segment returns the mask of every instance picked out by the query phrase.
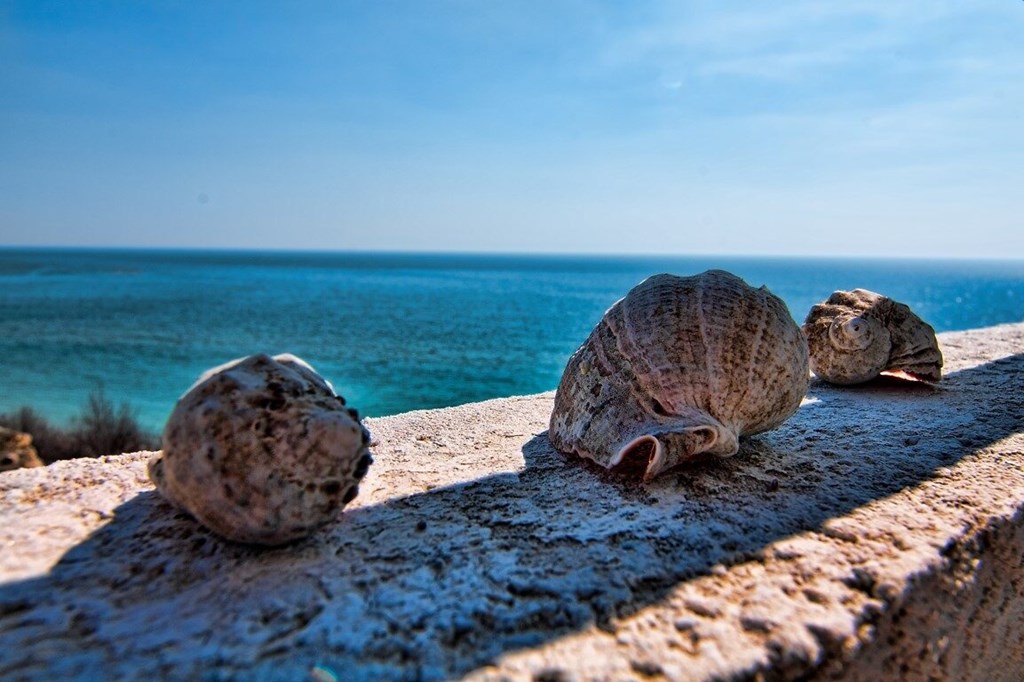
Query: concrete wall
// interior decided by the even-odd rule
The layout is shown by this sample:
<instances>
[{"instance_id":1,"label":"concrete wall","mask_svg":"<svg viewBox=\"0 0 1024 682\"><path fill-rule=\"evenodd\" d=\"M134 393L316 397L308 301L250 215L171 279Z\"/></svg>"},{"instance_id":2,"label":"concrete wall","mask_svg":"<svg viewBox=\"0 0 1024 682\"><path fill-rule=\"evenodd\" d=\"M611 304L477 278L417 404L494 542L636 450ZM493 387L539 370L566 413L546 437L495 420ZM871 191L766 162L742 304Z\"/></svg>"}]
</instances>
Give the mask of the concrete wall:
<instances>
[{"instance_id":1,"label":"concrete wall","mask_svg":"<svg viewBox=\"0 0 1024 682\"><path fill-rule=\"evenodd\" d=\"M160 499L145 476L146 453L73 461L0 475L0 678L5 679L621 680L688 679L1024 680L1024 324L940 335L949 373L939 388L886 382L849 390L814 384L804 405L782 428L747 441L733 459L696 464L645 486L623 481L552 449L544 436L552 395L527 396L371 420L376 459L356 501L333 524L303 543L270 551L224 543Z\"/></svg>"}]
</instances>

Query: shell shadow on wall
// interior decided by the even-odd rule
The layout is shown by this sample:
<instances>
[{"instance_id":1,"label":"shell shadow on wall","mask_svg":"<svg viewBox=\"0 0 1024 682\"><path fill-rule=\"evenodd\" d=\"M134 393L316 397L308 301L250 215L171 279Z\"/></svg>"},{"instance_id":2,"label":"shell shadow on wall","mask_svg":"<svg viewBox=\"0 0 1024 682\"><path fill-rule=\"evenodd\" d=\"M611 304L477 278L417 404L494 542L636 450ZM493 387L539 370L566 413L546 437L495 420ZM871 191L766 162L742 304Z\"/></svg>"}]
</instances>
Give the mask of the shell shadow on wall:
<instances>
[{"instance_id":1,"label":"shell shadow on wall","mask_svg":"<svg viewBox=\"0 0 1024 682\"><path fill-rule=\"evenodd\" d=\"M836 291L824 302L814 306L809 313L803 326L808 341L811 369L820 378L831 383L845 385L862 383L875 378L884 372L902 374L928 382L940 382L943 360L933 328L910 310L908 306L874 292L862 289L850 291Z\"/></svg>"},{"instance_id":2,"label":"shell shadow on wall","mask_svg":"<svg viewBox=\"0 0 1024 682\"><path fill-rule=\"evenodd\" d=\"M797 410L810 382L806 341L782 300L763 287L756 289L730 273L714 270L690 277L661 274L647 278L614 304L569 361L557 391L548 434L555 448L592 459L605 467L647 480L702 453L728 458L739 450L739 437L774 429Z\"/></svg>"}]
</instances>

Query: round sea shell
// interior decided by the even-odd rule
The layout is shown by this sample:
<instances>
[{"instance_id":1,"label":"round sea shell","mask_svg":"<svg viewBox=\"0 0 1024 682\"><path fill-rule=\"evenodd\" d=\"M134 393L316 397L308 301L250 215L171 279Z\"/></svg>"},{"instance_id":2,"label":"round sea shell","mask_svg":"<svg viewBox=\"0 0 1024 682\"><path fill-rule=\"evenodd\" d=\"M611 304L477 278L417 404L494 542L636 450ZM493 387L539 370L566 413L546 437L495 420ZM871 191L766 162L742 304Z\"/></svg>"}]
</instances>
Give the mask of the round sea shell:
<instances>
[{"instance_id":1,"label":"round sea shell","mask_svg":"<svg viewBox=\"0 0 1024 682\"><path fill-rule=\"evenodd\" d=\"M704 453L726 458L738 452L740 437L775 428L797 410L810 382L806 342L783 302L764 287L754 289L732 273L714 270L690 277L661 274L648 278L615 303L568 362L557 391L548 434L555 447L593 460L606 467L648 479Z\"/></svg>"},{"instance_id":2,"label":"round sea shell","mask_svg":"<svg viewBox=\"0 0 1024 682\"><path fill-rule=\"evenodd\" d=\"M372 461L368 448L370 436L354 410L306 363L292 355L269 356L261 354L243 358L206 372L178 402L163 431L163 449L149 464L149 475L163 496L219 535L238 542L277 545L300 539L331 519L358 494L358 484Z\"/></svg>"},{"instance_id":3,"label":"round sea shell","mask_svg":"<svg viewBox=\"0 0 1024 682\"><path fill-rule=\"evenodd\" d=\"M883 373L901 374L928 382L940 382L943 359L934 330L906 305L877 293L862 289L836 291L824 302L814 306L809 313L802 328L808 339L811 370L820 378L831 383L843 385L859 384L875 378Z\"/></svg>"},{"instance_id":4,"label":"round sea shell","mask_svg":"<svg viewBox=\"0 0 1024 682\"><path fill-rule=\"evenodd\" d=\"M0 426L0 472L21 468L40 467L44 465L33 445L31 435Z\"/></svg>"}]
</instances>

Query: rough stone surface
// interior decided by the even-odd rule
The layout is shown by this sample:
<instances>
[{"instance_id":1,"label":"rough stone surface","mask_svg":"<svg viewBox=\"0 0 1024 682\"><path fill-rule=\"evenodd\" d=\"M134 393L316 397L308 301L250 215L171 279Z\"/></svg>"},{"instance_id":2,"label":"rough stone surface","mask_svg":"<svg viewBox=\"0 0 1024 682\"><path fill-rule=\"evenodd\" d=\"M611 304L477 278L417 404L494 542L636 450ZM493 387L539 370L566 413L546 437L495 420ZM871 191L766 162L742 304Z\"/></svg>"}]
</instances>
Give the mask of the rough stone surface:
<instances>
[{"instance_id":1,"label":"rough stone surface","mask_svg":"<svg viewBox=\"0 0 1024 682\"><path fill-rule=\"evenodd\" d=\"M804 405L782 427L744 442L737 457L699 464L641 486L554 451L545 435L552 394L507 399L367 421L379 445L360 497L333 522L303 542L283 548L258 550L221 541L156 495L145 474L146 452L0 473L0 679L101 679L390 680L708 680L712 679L1021 680L1024 676L1024 335L1023 324L939 336L949 373L940 386L884 380L848 389L815 382Z\"/></svg>"}]
</instances>

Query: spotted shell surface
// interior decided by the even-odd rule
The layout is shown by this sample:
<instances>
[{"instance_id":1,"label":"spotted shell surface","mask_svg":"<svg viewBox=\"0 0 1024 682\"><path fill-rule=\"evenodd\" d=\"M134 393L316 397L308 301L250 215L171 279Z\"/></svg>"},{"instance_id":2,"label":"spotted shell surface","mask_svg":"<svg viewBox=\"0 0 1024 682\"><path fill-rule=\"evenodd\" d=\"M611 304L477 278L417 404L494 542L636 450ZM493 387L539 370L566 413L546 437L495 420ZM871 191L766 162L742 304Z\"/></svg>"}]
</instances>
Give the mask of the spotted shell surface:
<instances>
[{"instance_id":1,"label":"spotted shell surface","mask_svg":"<svg viewBox=\"0 0 1024 682\"><path fill-rule=\"evenodd\" d=\"M594 460L605 467L647 480L702 453L728 458L739 450L739 438L777 427L797 410L810 382L806 341L782 300L763 287L755 289L736 276L718 269L687 278L663 273L644 280L610 308L581 347L570 358L558 387L548 435L555 448Z\"/></svg>"},{"instance_id":2,"label":"spotted shell surface","mask_svg":"<svg viewBox=\"0 0 1024 682\"><path fill-rule=\"evenodd\" d=\"M933 328L919 317L906 305L877 293L862 289L836 291L824 302L813 306L802 327L808 341L811 370L820 378L833 384L848 385L862 383L875 378L884 372L901 373L920 380L931 382L940 382L943 359Z\"/></svg>"},{"instance_id":3,"label":"spotted shell surface","mask_svg":"<svg viewBox=\"0 0 1024 682\"><path fill-rule=\"evenodd\" d=\"M303 537L331 519L358 494L358 485L373 460L367 448L371 437L357 415L307 363L292 355L268 356L259 353L207 371L177 403L163 431L162 451L149 462L149 475L163 496L214 532L232 541L277 546Z\"/></svg>"}]
</instances>

